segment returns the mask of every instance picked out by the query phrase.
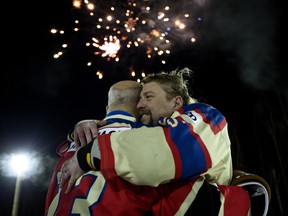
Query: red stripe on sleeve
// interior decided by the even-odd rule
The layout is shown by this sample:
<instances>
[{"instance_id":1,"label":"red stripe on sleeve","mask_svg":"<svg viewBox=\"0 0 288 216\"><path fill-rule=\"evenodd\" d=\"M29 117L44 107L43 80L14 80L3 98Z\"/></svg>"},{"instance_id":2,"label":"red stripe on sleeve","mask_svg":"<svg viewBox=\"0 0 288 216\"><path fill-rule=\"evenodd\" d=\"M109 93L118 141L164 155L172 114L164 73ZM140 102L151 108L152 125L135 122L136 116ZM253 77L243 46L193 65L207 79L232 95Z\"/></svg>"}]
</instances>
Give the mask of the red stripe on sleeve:
<instances>
[{"instance_id":1,"label":"red stripe on sleeve","mask_svg":"<svg viewBox=\"0 0 288 216\"><path fill-rule=\"evenodd\" d=\"M204 154L206 162L206 170L201 173L203 173L207 171L208 169L212 167L212 162L209 151L208 151L206 146L203 141L198 134L196 134L193 130L193 126L191 125L189 125L191 135L197 139L197 141L199 144L202 150L202 151Z\"/></svg>"},{"instance_id":2,"label":"red stripe on sleeve","mask_svg":"<svg viewBox=\"0 0 288 216\"><path fill-rule=\"evenodd\" d=\"M182 176L182 163L181 156L177 148L177 147L171 138L169 130L169 128L163 128L166 140L170 148L174 159L175 169L175 174L174 178L178 179L179 178Z\"/></svg>"},{"instance_id":3,"label":"red stripe on sleeve","mask_svg":"<svg viewBox=\"0 0 288 216\"><path fill-rule=\"evenodd\" d=\"M98 142L101 158L100 169L102 173L106 180L117 176L117 174L115 168L115 160L111 144L110 138L111 134L105 134L98 137Z\"/></svg>"},{"instance_id":4,"label":"red stripe on sleeve","mask_svg":"<svg viewBox=\"0 0 288 216\"><path fill-rule=\"evenodd\" d=\"M216 134L222 130L226 125L227 123L225 118L223 118L223 119L219 124L215 125L212 124L212 121L209 120L203 112L200 112L202 111L198 109L194 111L198 112L197 113L201 115L204 122L208 124L209 124L210 127L214 134Z\"/></svg>"}]
</instances>

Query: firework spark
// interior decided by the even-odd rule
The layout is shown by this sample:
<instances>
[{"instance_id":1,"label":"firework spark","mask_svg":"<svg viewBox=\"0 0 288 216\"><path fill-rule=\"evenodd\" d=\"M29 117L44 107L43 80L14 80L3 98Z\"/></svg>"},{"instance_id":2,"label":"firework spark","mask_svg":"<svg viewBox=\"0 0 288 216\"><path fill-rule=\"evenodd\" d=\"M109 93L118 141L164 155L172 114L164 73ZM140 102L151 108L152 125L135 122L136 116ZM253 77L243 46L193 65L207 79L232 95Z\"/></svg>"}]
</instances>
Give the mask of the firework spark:
<instances>
[{"instance_id":1,"label":"firework spark","mask_svg":"<svg viewBox=\"0 0 288 216\"><path fill-rule=\"evenodd\" d=\"M88 40L85 46L90 48L95 56L100 56L110 62L113 58L116 63L130 64L127 67L134 68L136 60L128 63L123 60L136 57L152 61L158 59L163 65L167 63L167 59L171 54L171 50L180 42L185 42L188 44L196 43L196 39L193 30L193 26L202 19L192 17L189 12L179 12L174 2L169 5L156 4L154 1L145 0L141 1L131 0L125 1L105 1L73 0L73 5L75 13L74 32L81 32ZM58 58L64 53L64 49L54 54L54 58ZM64 34L64 31L54 29L54 34L59 33ZM62 49L67 48L69 43L64 43ZM90 59L88 66L92 65L93 60ZM103 71L99 68L96 68L96 71Z\"/></svg>"},{"instance_id":2,"label":"firework spark","mask_svg":"<svg viewBox=\"0 0 288 216\"><path fill-rule=\"evenodd\" d=\"M103 57L107 57L115 58L117 55L118 50L119 52L120 46L120 41L115 35L114 37L110 35L109 37L109 41L105 36L104 40L105 40L104 44L100 45L99 42L99 40L95 38L92 38L93 42L94 40L93 46L97 48L98 48L103 51L101 55ZM100 52L95 52L96 55L100 54L98 53Z\"/></svg>"}]
</instances>

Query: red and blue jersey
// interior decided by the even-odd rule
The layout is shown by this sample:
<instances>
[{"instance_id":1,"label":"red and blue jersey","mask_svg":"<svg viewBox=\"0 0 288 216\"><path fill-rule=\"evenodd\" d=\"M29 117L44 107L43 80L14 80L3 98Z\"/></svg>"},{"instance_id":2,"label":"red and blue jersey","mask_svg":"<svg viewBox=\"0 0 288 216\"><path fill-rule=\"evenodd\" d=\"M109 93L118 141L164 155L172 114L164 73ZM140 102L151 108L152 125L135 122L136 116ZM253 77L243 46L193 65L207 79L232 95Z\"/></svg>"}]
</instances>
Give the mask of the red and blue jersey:
<instances>
[{"instance_id":1,"label":"red and blue jersey","mask_svg":"<svg viewBox=\"0 0 288 216\"><path fill-rule=\"evenodd\" d=\"M94 167L100 169L106 179L110 179L119 176L133 184L155 186L172 181L179 180L196 180L201 177L210 183L214 183L222 185L228 185L232 177L232 164L230 144L226 119L217 109L206 104L200 103L196 103L185 106L170 116L172 117L159 119L158 126L152 127L148 127L144 126L130 130L117 133L106 134L99 136L92 146L87 145L87 149L91 148L91 161L97 161L97 155L101 154L101 162L100 167ZM94 155L93 152L99 152ZM84 161L80 163L88 163Z\"/></svg>"},{"instance_id":2,"label":"red and blue jersey","mask_svg":"<svg viewBox=\"0 0 288 216\"><path fill-rule=\"evenodd\" d=\"M163 118L159 120L159 126L134 128L134 121L128 123L125 115L116 115L115 121L110 115L109 125L105 126L97 139L101 157L101 171L92 170L81 176L76 182L70 194L64 194L67 184L55 195L46 212L46 216L55 215L109 215L113 216L124 215L148 215L163 216L200 214L209 215L241 215L249 215L250 206L248 193L238 186L226 186L222 184L228 184L232 175L232 168L230 150L230 143L227 132L227 124L225 119L219 111L210 106L203 104L191 104L177 111L169 118ZM89 144L82 148L95 153L96 146ZM120 124L120 117L124 119ZM118 133L108 133L113 131Z\"/></svg>"}]
</instances>

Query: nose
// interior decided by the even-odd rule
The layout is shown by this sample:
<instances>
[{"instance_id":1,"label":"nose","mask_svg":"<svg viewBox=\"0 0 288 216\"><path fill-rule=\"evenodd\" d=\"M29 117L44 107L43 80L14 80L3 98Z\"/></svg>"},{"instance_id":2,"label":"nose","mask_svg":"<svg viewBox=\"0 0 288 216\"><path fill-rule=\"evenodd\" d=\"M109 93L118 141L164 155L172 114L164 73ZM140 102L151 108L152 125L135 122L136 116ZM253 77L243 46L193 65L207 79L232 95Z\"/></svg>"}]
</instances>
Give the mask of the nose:
<instances>
[{"instance_id":1,"label":"nose","mask_svg":"<svg viewBox=\"0 0 288 216\"><path fill-rule=\"evenodd\" d=\"M142 99L140 98L136 106L138 110L139 109L140 110L144 108L145 106L145 104L144 104Z\"/></svg>"}]
</instances>

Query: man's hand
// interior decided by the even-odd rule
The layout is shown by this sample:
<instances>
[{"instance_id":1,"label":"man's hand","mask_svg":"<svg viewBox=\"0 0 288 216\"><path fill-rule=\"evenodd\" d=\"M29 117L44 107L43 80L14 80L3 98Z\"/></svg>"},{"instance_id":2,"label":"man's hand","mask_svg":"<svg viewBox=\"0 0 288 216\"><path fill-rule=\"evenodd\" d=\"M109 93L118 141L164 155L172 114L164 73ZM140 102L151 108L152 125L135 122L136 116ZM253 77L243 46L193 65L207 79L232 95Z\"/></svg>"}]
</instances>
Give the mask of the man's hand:
<instances>
[{"instance_id":1,"label":"man's hand","mask_svg":"<svg viewBox=\"0 0 288 216\"><path fill-rule=\"evenodd\" d=\"M71 158L64 162L61 168L61 174L60 183L59 187L62 188L66 181L69 180L68 183L67 188L65 192L65 194L68 194L70 192L74 185L76 181L84 172L80 167L77 158L77 152L79 151L76 151L75 154Z\"/></svg>"},{"instance_id":2,"label":"man's hand","mask_svg":"<svg viewBox=\"0 0 288 216\"><path fill-rule=\"evenodd\" d=\"M105 126L103 125L107 124L106 120L83 120L76 124L75 128L74 129L74 141L77 149L78 148L86 145L90 142L95 138L98 136L98 127Z\"/></svg>"},{"instance_id":3,"label":"man's hand","mask_svg":"<svg viewBox=\"0 0 288 216\"><path fill-rule=\"evenodd\" d=\"M74 129L74 140L76 147L77 148L78 148L87 144L92 141L93 138L97 137L98 133L97 120L84 120L77 123L77 124Z\"/></svg>"}]
</instances>

